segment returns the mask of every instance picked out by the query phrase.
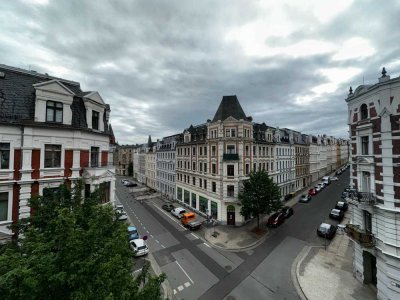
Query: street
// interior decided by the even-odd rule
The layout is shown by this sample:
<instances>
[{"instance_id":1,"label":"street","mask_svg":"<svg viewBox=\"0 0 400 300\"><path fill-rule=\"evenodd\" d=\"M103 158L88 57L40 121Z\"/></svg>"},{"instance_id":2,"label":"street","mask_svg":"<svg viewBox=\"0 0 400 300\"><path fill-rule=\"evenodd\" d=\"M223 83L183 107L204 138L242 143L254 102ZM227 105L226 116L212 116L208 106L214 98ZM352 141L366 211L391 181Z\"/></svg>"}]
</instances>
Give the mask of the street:
<instances>
[{"instance_id":1,"label":"street","mask_svg":"<svg viewBox=\"0 0 400 300\"><path fill-rule=\"evenodd\" d=\"M154 258L162 272L166 273L171 289L171 294L168 298L185 299L252 299L300 299L292 282L291 271L293 262L305 245L324 246L328 241L317 236L316 229L323 220L334 225L338 222L328 219L329 212L340 198L341 193L348 184L349 180L349 171L347 170L339 177L339 181L334 181L308 203L298 203L294 205L294 215L287 220L279 227L271 230L267 239L254 249L240 252L231 252L213 248L202 239L200 232L191 232L185 229L175 217L161 209L162 200L158 199L144 200L143 204L133 199L129 192L129 188L122 185L119 178L116 185L116 194L132 222L138 229L140 236L147 235L150 252L148 259ZM142 263L135 264L135 270L140 269Z\"/></svg>"}]
</instances>

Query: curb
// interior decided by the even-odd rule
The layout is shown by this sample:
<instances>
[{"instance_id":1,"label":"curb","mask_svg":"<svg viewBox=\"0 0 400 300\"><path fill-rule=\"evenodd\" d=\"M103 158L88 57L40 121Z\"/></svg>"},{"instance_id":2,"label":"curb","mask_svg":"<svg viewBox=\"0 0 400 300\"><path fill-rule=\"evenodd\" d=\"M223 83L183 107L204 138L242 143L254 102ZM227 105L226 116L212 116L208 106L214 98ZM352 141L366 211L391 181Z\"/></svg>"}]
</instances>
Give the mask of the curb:
<instances>
[{"instance_id":1,"label":"curb","mask_svg":"<svg viewBox=\"0 0 400 300\"><path fill-rule=\"evenodd\" d=\"M175 299L172 289L168 280L168 278L161 283L161 286L163 290L163 299ZM151 253L150 252L148 256L151 264L151 266L155 274L158 276L162 273L160 268L156 261Z\"/></svg>"},{"instance_id":2,"label":"curb","mask_svg":"<svg viewBox=\"0 0 400 300\"><path fill-rule=\"evenodd\" d=\"M204 240L205 240L214 248L225 251L232 252L240 252L253 249L254 248L263 242L270 236L271 232L272 231L268 230L263 237L252 243L243 247L227 248L221 247L216 245L207 238L206 235L207 232L205 232L204 236Z\"/></svg>"},{"instance_id":3,"label":"curb","mask_svg":"<svg viewBox=\"0 0 400 300\"><path fill-rule=\"evenodd\" d=\"M301 300L308 300L308 299L303 290L300 284L299 279L299 271L300 267L304 260L312 249L312 247L307 245L303 247L303 248L297 256L293 263L292 262L291 273L292 281L297 293Z\"/></svg>"}]
</instances>

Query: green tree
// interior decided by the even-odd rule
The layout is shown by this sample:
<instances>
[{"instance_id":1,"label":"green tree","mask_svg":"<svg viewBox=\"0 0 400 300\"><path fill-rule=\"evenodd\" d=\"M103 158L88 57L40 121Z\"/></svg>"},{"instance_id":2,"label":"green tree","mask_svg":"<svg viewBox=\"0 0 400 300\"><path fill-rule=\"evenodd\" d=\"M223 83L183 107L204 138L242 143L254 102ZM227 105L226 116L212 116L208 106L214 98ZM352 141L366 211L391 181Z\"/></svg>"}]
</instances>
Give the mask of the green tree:
<instances>
[{"instance_id":1,"label":"green tree","mask_svg":"<svg viewBox=\"0 0 400 300\"><path fill-rule=\"evenodd\" d=\"M280 198L280 191L276 183L274 183L272 177L271 179L266 171L259 171L257 172L252 172L249 179L244 181L242 189L240 191L238 196L241 203L241 214L246 217L257 216L257 226L260 227L260 214L268 214L279 209L282 205Z\"/></svg>"},{"instance_id":2,"label":"green tree","mask_svg":"<svg viewBox=\"0 0 400 300\"><path fill-rule=\"evenodd\" d=\"M101 191L97 190L87 199L82 198L83 182L78 182L72 192L63 184L56 192L46 191L43 196L30 199L30 205L34 212L31 217L20 221L15 228L23 237L0 248L0 299L161 299L160 285L165 278L164 273L160 276L151 276L147 264L136 278L132 276L133 256L128 242L126 224L116 220L112 205L99 205L101 197Z\"/></svg>"}]
</instances>

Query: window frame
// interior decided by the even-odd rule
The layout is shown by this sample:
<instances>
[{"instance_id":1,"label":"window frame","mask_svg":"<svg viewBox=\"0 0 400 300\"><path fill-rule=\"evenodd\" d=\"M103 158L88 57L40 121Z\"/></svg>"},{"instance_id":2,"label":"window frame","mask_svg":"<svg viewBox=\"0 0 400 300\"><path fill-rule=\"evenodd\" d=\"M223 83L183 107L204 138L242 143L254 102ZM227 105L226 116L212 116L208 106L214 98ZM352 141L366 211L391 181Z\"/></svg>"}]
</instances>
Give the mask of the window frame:
<instances>
[{"instance_id":1,"label":"window frame","mask_svg":"<svg viewBox=\"0 0 400 300\"><path fill-rule=\"evenodd\" d=\"M0 170L8 170L10 169L10 165L11 147L11 143L6 143L1 142L0 145ZM7 167L5 167L5 163L4 165L2 164L7 162ZM6 145L8 144L8 148Z\"/></svg>"},{"instance_id":2,"label":"window frame","mask_svg":"<svg viewBox=\"0 0 400 300\"><path fill-rule=\"evenodd\" d=\"M365 120L369 118L368 105L364 103L360 107L360 118L361 120Z\"/></svg>"},{"instance_id":3,"label":"window frame","mask_svg":"<svg viewBox=\"0 0 400 300\"><path fill-rule=\"evenodd\" d=\"M234 177L235 175L235 168L233 167L236 167L232 164L228 164L227 167L227 176L230 177ZM233 174L230 175L230 173L232 173L233 171Z\"/></svg>"},{"instance_id":4,"label":"window frame","mask_svg":"<svg viewBox=\"0 0 400 300\"><path fill-rule=\"evenodd\" d=\"M48 100L46 102L46 122L53 123L63 123L63 103L58 101ZM53 114L52 119L51 121L49 118L48 111L52 111ZM57 120L57 113L61 112L61 120Z\"/></svg>"},{"instance_id":5,"label":"window frame","mask_svg":"<svg viewBox=\"0 0 400 300\"><path fill-rule=\"evenodd\" d=\"M45 144L44 147L44 168L61 168L62 158L62 145L56 144ZM57 157L55 156L58 152L59 157L58 162L59 163L58 165L55 163L57 159ZM47 157L47 154L49 154L49 152L52 157L50 158ZM50 159L51 159L51 163L50 165L48 164L49 160Z\"/></svg>"},{"instance_id":6,"label":"window frame","mask_svg":"<svg viewBox=\"0 0 400 300\"><path fill-rule=\"evenodd\" d=\"M100 112L93 110L92 111L92 129L97 130L99 130L100 118ZM94 116L98 115L97 116L97 117ZM96 123L96 127L95 125Z\"/></svg>"},{"instance_id":7,"label":"window frame","mask_svg":"<svg viewBox=\"0 0 400 300\"><path fill-rule=\"evenodd\" d=\"M100 147L91 146L90 151L90 167L94 168L95 167L99 167L100 163ZM93 149L97 149L99 151L93 151ZM97 153L97 156L95 156L93 155ZM92 158L96 157L96 159L95 160Z\"/></svg>"},{"instance_id":8,"label":"window frame","mask_svg":"<svg viewBox=\"0 0 400 300\"><path fill-rule=\"evenodd\" d=\"M0 203L5 202L6 209L5 210L1 210L5 212L5 218L2 218L1 213L0 216L0 223L9 221L10 217L9 214L10 196L8 191L1 191L0 194ZM5 195L5 196L2 200L2 196ZM0 206L1 208L1 204Z\"/></svg>"}]
</instances>

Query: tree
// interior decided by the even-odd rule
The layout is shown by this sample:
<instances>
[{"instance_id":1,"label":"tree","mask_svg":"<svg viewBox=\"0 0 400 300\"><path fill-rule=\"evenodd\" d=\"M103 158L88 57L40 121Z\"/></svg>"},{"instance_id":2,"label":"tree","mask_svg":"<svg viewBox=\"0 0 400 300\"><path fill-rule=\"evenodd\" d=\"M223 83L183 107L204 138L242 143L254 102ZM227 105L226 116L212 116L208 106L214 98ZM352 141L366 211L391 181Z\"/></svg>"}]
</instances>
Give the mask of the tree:
<instances>
[{"instance_id":1,"label":"tree","mask_svg":"<svg viewBox=\"0 0 400 300\"><path fill-rule=\"evenodd\" d=\"M11 242L0 249L0 299L161 299L160 285L165 278L164 273L160 276L151 276L149 272L149 265L145 266L137 277L132 277L132 252L129 247L126 224L116 219L114 209L109 205L99 205L102 191L98 190L85 199L82 197L83 183L78 181L72 192L63 184L56 191L46 190L43 196L30 199L29 203L34 212L31 217L21 220L15 228L22 237L16 242Z\"/></svg>"},{"instance_id":2,"label":"tree","mask_svg":"<svg viewBox=\"0 0 400 300\"><path fill-rule=\"evenodd\" d=\"M240 191L238 196L241 203L241 214L246 217L257 216L257 226L260 227L260 214L268 214L279 209L282 205L280 198L280 191L276 183L274 183L272 177L271 179L266 171L259 171L257 172L252 172L249 179L243 182L243 187Z\"/></svg>"}]
</instances>

